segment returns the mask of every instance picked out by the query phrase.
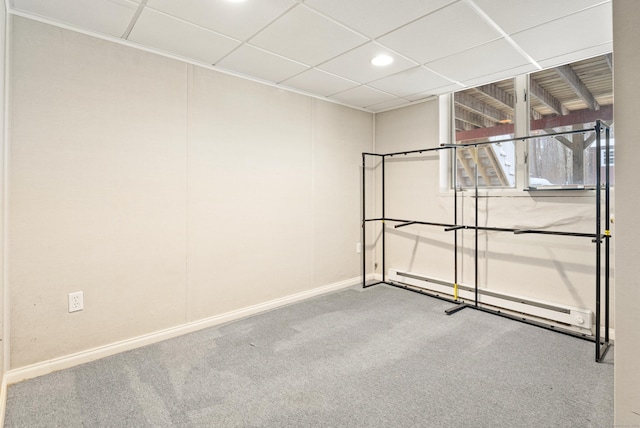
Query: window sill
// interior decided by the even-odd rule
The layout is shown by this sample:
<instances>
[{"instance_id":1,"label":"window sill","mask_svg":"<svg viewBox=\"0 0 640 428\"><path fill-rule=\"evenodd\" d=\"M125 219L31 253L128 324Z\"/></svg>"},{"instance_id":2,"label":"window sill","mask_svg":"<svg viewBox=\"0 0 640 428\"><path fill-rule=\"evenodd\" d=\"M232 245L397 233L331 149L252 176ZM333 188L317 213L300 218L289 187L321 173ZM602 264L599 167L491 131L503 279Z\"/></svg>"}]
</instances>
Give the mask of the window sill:
<instances>
[{"instance_id":1,"label":"window sill","mask_svg":"<svg viewBox=\"0 0 640 428\"><path fill-rule=\"evenodd\" d=\"M540 188L535 189L531 188L518 189L514 188L502 189L478 189L478 196L481 198L499 198L503 197L507 198L522 197L552 197L581 198L586 197L593 198L595 195L595 187L584 187L582 188L567 188L563 189L553 188L544 189ZM475 189L463 189L458 191L458 196L462 196L463 198L475 196ZM445 197L453 197L455 193L451 190L441 190L438 196ZM610 189L613 191L613 187Z\"/></svg>"},{"instance_id":2,"label":"window sill","mask_svg":"<svg viewBox=\"0 0 640 428\"><path fill-rule=\"evenodd\" d=\"M595 190L596 186L574 185L544 185L542 186L531 186L522 190L527 191L531 191L535 192L540 191L546 192L547 191L576 191Z\"/></svg>"}]
</instances>

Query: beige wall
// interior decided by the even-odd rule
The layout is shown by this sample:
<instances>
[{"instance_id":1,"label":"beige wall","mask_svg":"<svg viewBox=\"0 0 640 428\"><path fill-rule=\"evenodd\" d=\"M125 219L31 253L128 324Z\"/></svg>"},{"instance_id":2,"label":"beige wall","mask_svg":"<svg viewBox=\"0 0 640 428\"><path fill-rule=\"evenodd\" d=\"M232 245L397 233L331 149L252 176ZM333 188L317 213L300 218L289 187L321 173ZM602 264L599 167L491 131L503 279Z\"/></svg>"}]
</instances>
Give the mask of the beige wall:
<instances>
[{"instance_id":1,"label":"beige wall","mask_svg":"<svg viewBox=\"0 0 640 428\"><path fill-rule=\"evenodd\" d=\"M391 218L444 222L450 222L449 212L452 199L447 197L439 198L439 154L428 153L420 156L402 156L387 158L385 162L385 216ZM393 224L388 224L386 230L386 267L410 270L416 272L427 273L431 276L448 279L453 267L451 235L426 226L414 226L398 229L393 229ZM433 100L412 106L383 113L376 115L376 152L387 153L434 147L439 145L438 100ZM378 251L378 261L382 257ZM378 270L381 274L381 262Z\"/></svg>"},{"instance_id":2,"label":"beige wall","mask_svg":"<svg viewBox=\"0 0 640 428\"><path fill-rule=\"evenodd\" d=\"M618 256L617 263L617 284L615 298L616 316L615 371L615 424L621 426L640 426L640 370L638 364L640 360L640 311L638 307L640 300L640 283L638 265L640 258L640 250L638 243L640 236L637 213L640 208L640 190L637 183L640 154L638 122L640 115L640 83L637 78L640 67L640 28L640 2L633 0L613 0L614 56L614 84L616 131L616 182L618 193L625 196L617 202L618 213L616 219L617 234L614 242Z\"/></svg>"},{"instance_id":3,"label":"beige wall","mask_svg":"<svg viewBox=\"0 0 640 428\"><path fill-rule=\"evenodd\" d=\"M10 146L11 369L122 340L355 277L361 272L355 245L359 240L359 152L372 149L372 115L14 16L12 36ZM84 291L85 311L67 314L67 292Z\"/></svg>"},{"instance_id":4,"label":"beige wall","mask_svg":"<svg viewBox=\"0 0 640 428\"><path fill-rule=\"evenodd\" d=\"M1 375L4 376L5 370L5 353L8 352L8 347L5 337L5 330L6 326L4 321L5 295L5 289L4 276L6 268L4 264L4 252L5 232L4 228L5 210L4 196L5 156L5 75L6 41L6 10L4 2L0 7L0 196L0 233L2 245L0 245L0 280L2 284L0 291L0 338L2 346L0 348L0 367Z\"/></svg>"},{"instance_id":5,"label":"beige wall","mask_svg":"<svg viewBox=\"0 0 640 428\"><path fill-rule=\"evenodd\" d=\"M589 238L559 237L536 235L515 235L511 233L487 232L479 236L478 283L479 287L553 303L595 310L595 247ZM543 229L594 233L595 229L595 205L594 192L578 192L571 196L530 194L522 191L508 190L506 194L496 191L479 199L479 226ZM453 199L451 193L440 189L440 156L432 152L421 155L401 156L386 158L386 217L446 223L453 223ZM390 224L387 228L386 267L410 271L450 282L454 282L453 234L438 227L416 225L395 229ZM376 115L376 150L380 153L398 152L438 146L438 102L434 101ZM457 282L472 286L475 284L474 259L474 232L467 230L458 232L461 251ZM459 199L459 223L473 225L475 204L472 192L466 192Z\"/></svg>"}]
</instances>

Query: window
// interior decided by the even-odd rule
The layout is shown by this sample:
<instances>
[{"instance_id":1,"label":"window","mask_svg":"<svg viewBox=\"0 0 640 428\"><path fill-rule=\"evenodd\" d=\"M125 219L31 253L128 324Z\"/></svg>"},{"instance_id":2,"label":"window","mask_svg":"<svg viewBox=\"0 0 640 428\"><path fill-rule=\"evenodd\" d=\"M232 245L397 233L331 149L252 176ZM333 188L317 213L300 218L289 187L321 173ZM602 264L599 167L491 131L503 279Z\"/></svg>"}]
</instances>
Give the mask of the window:
<instances>
[{"instance_id":1,"label":"window","mask_svg":"<svg viewBox=\"0 0 640 428\"><path fill-rule=\"evenodd\" d=\"M602 138L601 165L597 166L595 124L599 119L609 126L613 126L613 78L611 53L537 72L532 74L464 90L453 94L455 142L459 144L496 141L496 144L478 145L477 154L474 147L456 150L455 174L450 175L458 188L473 188L477 180L479 188L514 188L518 177L518 188L581 188L596 186L596 170L599 166L603 177L605 172L605 159L604 134ZM612 127L610 158L610 183L614 185L614 141ZM509 141L516 136L539 136L524 142ZM520 166L526 165L527 171L517 171L517 159L521 159ZM529 115L529 124L523 123ZM522 120L516 125L516 117Z\"/></svg>"},{"instance_id":2,"label":"window","mask_svg":"<svg viewBox=\"0 0 640 428\"><path fill-rule=\"evenodd\" d=\"M514 119L515 113L514 80L509 79L503 81L458 92L454 94L456 143L470 143L482 141L498 141L512 138L514 134ZM465 188L474 187L477 175L478 187L488 188L515 187L515 150L513 142L498 142L494 144L478 146L477 153L478 162L476 170L476 148L456 149L456 183L458 187Z\"/></svg>"},{"instance_id":3,"label":"window","mask_svg":"<svg viewBox=\"0 0 640 428\"><path fill-rule=\"evenodd\" d=\"M593 187L596 183L596 136L593 128L598 118L610 126L613 122L613 85L611 61L610 55L604 55L530 74L530 135L540 135L540 137L529 141L529 186L535 188L544 188L544 186L561 186L570 188ZM605 148L602 147L601 169L605 166ZM560 132L572 132L554 137L548 135Z\"/></svg>"}]
</instances>

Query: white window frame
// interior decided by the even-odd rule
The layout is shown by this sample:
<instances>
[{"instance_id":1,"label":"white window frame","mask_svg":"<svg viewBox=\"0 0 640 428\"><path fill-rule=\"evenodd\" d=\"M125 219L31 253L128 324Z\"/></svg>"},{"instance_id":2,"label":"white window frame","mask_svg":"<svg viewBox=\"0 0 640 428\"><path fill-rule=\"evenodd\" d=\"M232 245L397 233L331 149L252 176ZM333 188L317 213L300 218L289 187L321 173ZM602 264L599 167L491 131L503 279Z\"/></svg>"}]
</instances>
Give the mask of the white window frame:
<instances>
[{"instance_id":1,"label":"white window frame","mask_svg":"<svg viewBox=\"0 0 640 428\"><path fill-rule=\"evenodd\" d=\"M514 76L514 91L515 95L514 118L515 125L514 138L528 135L530 121L528 96L529 88L529 74ZM509 195L522 195L524 190L528 187L527 144L515 141L515 187L480 187L478 191L484 194ZM440 141L447 144L455 144L455 112L454 93L440 95L439 100L440 123L439 130ZM450 150L443 150L440 155L440 189L445 192L452 191L454 168ZM474 189L462 189L463 192Z\"/></svg>"},{"instance_id":2,"label":"white window frame","mask_svg":"<svg viewBox=\"0 0 640 428\"><path fill-rule=\"evenodd\" d=\"M515 143L515 186L507 188L501 187L480 187L478 190L480 195L501 196L528 196L529 184L529 175L528 150L529 144L520 141ZM515 105L514 110L514 139L528 136L530 132L530 113L529 92L530 73L514 76ZM440 141L447 144L455 144L455 118L454 93L439 96L440 127L439 132ZM453 161L449 150L442 150L440 154L440 194L452 193L454 168ZM589 196L589 192L580 189L556 191L550 188L544 190L546 196ZM463 189L462 192L474 191L474 189Z\"/></svg>"}]
</instances>

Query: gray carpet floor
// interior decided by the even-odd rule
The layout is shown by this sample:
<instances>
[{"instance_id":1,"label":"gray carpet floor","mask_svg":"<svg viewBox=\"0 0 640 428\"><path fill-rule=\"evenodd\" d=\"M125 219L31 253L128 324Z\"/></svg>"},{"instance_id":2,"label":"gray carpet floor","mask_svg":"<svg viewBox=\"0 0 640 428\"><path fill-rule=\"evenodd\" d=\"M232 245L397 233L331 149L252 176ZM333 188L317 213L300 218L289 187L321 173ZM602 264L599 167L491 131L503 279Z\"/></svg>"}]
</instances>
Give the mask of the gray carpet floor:
<instances>
[{"instance_id":1,"label":"gray carpet floor","mask_svg":"<svg viewBox=\"0 0 640 428\"><path fill-rule=\"evenodd\" d=\"M228 324L201 331L9 386L5 426L10 427L613 427L613 352L600 364L593 362L594 345L589 342L470 309L448 316L443 313L449 303L383 285L365 289L347 289Z\"/></svg>"}]
</instances>

